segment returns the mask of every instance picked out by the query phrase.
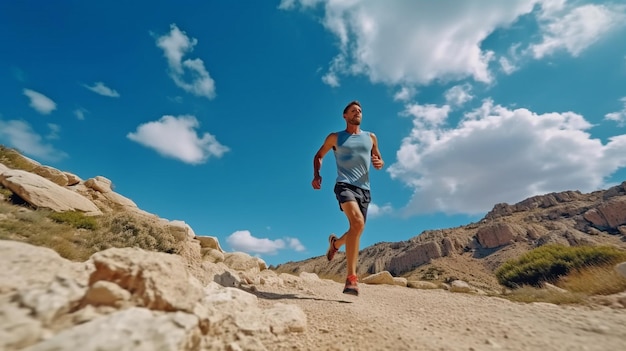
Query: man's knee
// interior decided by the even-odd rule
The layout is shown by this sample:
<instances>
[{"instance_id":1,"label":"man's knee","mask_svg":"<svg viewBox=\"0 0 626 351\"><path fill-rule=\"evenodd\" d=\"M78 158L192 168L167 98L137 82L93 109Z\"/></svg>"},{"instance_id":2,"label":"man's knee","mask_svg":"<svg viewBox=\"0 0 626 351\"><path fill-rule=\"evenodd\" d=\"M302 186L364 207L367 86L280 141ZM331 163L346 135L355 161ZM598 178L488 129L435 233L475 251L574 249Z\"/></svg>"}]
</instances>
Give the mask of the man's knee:
<instances>
[{"instance_id":1,"label":"man's knee","mask_svg":"<svg viewBox=\"0 0 626 351\"><path fill-rule=\"evenodd\" d=\"M350 222L350 226L352 230L357 232L360 233L364 230L365 225L365 221L361 214L353 218Z\"/></svg>"}]
</instances>

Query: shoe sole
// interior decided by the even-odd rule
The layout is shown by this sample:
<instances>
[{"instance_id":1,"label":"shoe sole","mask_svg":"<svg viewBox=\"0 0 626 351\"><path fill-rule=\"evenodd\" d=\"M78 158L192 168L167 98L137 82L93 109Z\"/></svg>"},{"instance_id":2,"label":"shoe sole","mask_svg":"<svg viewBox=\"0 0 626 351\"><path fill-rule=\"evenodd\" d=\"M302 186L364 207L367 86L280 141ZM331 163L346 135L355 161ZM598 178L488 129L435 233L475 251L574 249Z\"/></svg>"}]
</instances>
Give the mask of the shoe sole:
<instances>
[{"instance_id":1,"label":"shoe sole","mask_svg":"<svg viewBox=\"0 0 626 351\"><path fill-rule=\"evenodd\" d=\"M338 249L334 249L336 250L331 256L330 252L334 247L333 237L334 238L336 242L337 238L336 235L332 234L329 237L328 242L329 240L329 248L326 255L328 261L331 261L334 257L334 256L338 251Z\"/></svg>"},{"instance_id":2,"label":"shoe sole","mask_svg":"<svg viewBox=\"0 0 626 351\"><path fill-rule=\"evenodd\" d=\"M359 294L358 290L353 289L349 288L345 288L343 291L344 294L352 295L354 296L358 296Z\"/></svg>"}]
</instances>

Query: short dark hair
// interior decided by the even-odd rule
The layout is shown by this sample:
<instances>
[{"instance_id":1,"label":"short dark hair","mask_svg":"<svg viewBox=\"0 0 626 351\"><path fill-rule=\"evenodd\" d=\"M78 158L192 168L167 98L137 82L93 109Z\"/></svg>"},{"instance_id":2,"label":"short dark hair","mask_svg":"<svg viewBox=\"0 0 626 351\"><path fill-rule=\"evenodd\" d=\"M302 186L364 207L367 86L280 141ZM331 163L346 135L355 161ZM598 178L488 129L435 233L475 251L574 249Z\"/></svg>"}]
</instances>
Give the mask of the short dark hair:
<instances>
[{"instance_id":1,"label":"short dark hair","mask_svg":"<svg viewBox=\"0 0 626 351\"><path fill-rule=\"evenodd\" d=\"M361 105L359 101L355 100L347 104L343 111L343 114L347 113L348 109L353 105L357 105L357 106L361 107Z\"/></svg>"}]
</instances>

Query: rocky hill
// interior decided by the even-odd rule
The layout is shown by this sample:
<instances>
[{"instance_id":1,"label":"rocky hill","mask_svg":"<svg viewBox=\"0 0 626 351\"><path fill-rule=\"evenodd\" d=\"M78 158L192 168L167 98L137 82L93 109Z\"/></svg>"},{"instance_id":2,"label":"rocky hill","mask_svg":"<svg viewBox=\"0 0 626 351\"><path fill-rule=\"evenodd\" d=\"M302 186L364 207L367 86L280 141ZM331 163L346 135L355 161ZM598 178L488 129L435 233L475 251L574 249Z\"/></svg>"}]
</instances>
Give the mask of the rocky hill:
<instances>
[{"instance_id":1,"label":"rocky hill","mask_svg":"<svg viewBox=\"0 0 626 351\"><path fill-rule=\"evenodd\" d=\"M44 166L0 145L0 350L52 351L57 350L109 351L246 350L336 350L340 349L407 350L473 349L546 350L576 349L581 345L590 350L618 349L625 342L626 292L603 297L590 306L566 308L547 304L522 304L487 296L481 290L499 290L492 272L500 263L534 247L553 242L570 245L589 244L610 244L623 247L626 221L626 184L590 194L568 192L535 197L511 206L499 203L482 221L461 227L427 232L404 242L380 243L364 249L361 255L362 297L347 297L341 293L342 284L317 276L341 273L344 266L342 255L329 264L322 256L269 269L262 260L239 252L224 252L216 238L199 236L182 220L167 220L139 209L133 201L114 191L111 181L99 175L84 181L74 174ZM106 228L92 229L67 225L54 226L49 214L77 213L79 218L95 218ZM626 263L621 263L616 270L626 277ZM82 250L89 243L84 259L73 251ZM431 284L423 280L447 281L451 284ZM71 246L57 245L65 239Z\"/></svg>"},{"instance_id":2,"label":"rocky hill","mask_svg":"<svg viewBox=\"0 0 626 351\"><path fill-rule=\"evenodd\" d=\"M358 273L364 275L385 271L413 280L451 281L459 278L485 290L497 292L501 289L492 272L503 263L537 247L551 243L567 245L614 245L626 249L626 182L605 190L584 194L578 191L568 191L531 197L513 205L502 203L496 205L480 222L447 229L426 231L405 241L397 242L381 242L361 250L359 258ZM297 262L288 262L273 268L280 272L314 272L322 276L342 276L345 271L345 255L340 253L329 263L324 255Z\"/></svg>"}]
</instances>

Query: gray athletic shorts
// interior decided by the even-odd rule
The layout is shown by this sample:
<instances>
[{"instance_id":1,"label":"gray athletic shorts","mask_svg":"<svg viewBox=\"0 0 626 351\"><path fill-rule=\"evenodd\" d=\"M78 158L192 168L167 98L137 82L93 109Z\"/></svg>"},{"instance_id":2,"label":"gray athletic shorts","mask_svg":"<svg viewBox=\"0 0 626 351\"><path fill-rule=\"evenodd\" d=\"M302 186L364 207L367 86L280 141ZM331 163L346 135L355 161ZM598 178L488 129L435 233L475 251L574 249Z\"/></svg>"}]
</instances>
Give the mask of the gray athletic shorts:
<instances>
[{"instance_id":1,"label":"gray athletic shorts","mask_svg":"<svg viewBox=\"0 0 626 351\"><path fill-rule=\"evenodd\" d=\"M345 202L352 201L356 201L362 213L365 221L367 217L367 212L368 206L371 201L370 191L355 186L350 184L340 182L335 184L334 191L337 199L339 203L340 211L341 209L341 204Z\"/></svg>"}]
</instances>

